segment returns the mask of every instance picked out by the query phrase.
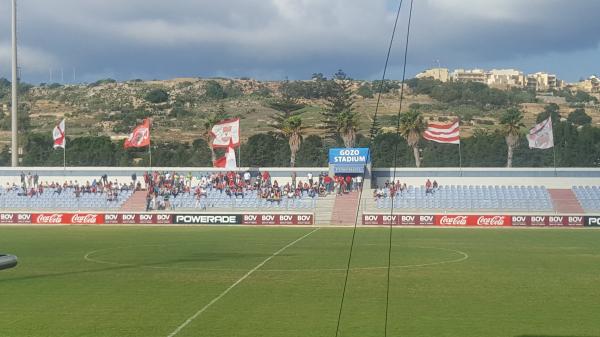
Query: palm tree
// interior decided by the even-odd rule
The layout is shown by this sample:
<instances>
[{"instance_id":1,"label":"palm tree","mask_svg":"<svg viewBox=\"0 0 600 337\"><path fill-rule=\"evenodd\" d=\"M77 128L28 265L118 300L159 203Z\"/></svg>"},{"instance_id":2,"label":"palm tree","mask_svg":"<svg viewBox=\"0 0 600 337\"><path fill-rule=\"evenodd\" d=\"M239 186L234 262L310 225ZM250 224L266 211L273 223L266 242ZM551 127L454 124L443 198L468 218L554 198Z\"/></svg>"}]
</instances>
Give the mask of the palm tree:
<instances>
[{"instance_id":1,"label":"palm tree","mask_svg":"<svg viewBox=\"0 0 600 337\"><path fill-rule=\"evenodd\" d=\"M290 150L290 167L295 167L296 155L300 147L303 137L303 132L302 119L299 115L295 115L288 118L277 126L278 130L282 136L288 139Z\"/></svg>"},{"instance_id":2,"label":"palm tree","mask_svg":"<svg viewBox=\"0 0 600 337\"><path fill-rule=\"evenodd\" d=\"M299 115L299 110L305 107L305 104L301 103L298 99L289 94L287 87L289 82L286 81L282 88L282 97L279 99L268 103L268 106L277 111L271 118L273 122L272 127L275 128L280 135L287 139L290 147L290 167L295 167L296 155L300 147L302 141L304 128L302 125L302 119Z\"/></svg>"},{"instance_id":3,"label":"palm tree","mask_svg":"<svg viewBox=\"0 0 600 337\"><path fill-rule=\"evenodd\" d=\"M427 126L422 116L419 111L415 110L411 110L400 116L398 131L406 140L409 146L412 147L415 160L416 167L420 167L421 163L419 149L418 145L421 137Z\"/></svg>"},{"instance_id":4,"label":"palm tree","mask_svg":"<svg viewBox=\"0 0 600 337\"><path fill-rule=\"evenodd\" d=\"M523 116L522 112L515 108L511 108L506 111L499 121L502 126L502 132L505 137L506 142L508 147L507 162L507 167L512 167L513 156L515 148L518 144L520 133L520 129L525 126L522 122Z\"/></svg>"},{"instance_id":5,"label":"palm tree","mask_svg":"<svg viewBox=\"0 0 600 337\"><path fill-rule=\"evenodd\" d=\"M212 113L213 114L208 115L203 124L203 135L205 139L209 146L211 153L211 157L213 164L216 160L216 154L212 145L213 137L211 132L213 127L218 123L223 120L228 118L228 115L225 110L223 103L220 103L217 111Z\"/></svg>"},{"instance_id":6,"label":"palm tree","mask_svg":"<svg viewBox=\"0 0 600 337\"><path fill-rule=\"evenodd\" d=\"M346 110L337 115L336 121L337 123L337 132L341 137L343 141L346 148L351 148L355 146L357 129L358 127L358 120L359 114L352 110Z\"/></svg>"}]
</instances>

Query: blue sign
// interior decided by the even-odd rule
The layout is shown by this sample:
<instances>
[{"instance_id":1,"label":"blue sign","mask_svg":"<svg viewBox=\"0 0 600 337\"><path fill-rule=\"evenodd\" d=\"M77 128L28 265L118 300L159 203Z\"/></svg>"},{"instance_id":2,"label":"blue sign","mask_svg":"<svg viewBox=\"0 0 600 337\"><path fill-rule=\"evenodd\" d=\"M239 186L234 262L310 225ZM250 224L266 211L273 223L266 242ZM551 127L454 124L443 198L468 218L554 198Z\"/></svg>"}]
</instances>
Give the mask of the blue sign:
<instances>
[{"instance_id":1,"label":"blue sign","mask_svg":"<svg viewBox=\"0 0 600 337\"><path fill-rule=\"evenodd\" d=\"M370 162L369 149L367 148L333 148L329 150L329 164L337 165L352 164L364 165Z\"/></svg>"}]
</instances>

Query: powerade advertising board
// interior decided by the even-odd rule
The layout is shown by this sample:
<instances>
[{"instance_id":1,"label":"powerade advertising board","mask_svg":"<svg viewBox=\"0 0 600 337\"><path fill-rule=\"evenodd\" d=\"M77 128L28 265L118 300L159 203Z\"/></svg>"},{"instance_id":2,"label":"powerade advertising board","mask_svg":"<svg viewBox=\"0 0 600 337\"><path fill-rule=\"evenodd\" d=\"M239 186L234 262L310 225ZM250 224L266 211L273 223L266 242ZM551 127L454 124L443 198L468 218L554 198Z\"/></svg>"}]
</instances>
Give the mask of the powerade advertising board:
<instances>
[{"instance_id":1,"label":"powerade advertising board","mask_svg":"<svg viewBox=\"0 0 600 337\"><path fill-rule=\"evenodd\" d=\"M364 173L364 166L370 162L369 148L333 148L329 150L329 164L333 166L334 169L334 173Z\"/></svg>"}]
</instances>

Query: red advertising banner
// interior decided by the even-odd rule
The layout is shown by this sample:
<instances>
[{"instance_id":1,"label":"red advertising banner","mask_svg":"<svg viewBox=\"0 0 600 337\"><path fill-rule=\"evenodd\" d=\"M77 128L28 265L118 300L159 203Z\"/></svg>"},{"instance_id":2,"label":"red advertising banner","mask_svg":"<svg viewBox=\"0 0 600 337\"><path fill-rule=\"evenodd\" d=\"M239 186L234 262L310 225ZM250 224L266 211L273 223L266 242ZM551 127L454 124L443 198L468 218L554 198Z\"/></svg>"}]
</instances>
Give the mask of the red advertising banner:
<instances>
[{"instance_id":1,"label":"red advertising banner","mask_svg":"<svg viewBox=\"0 0 600 337\"><path fill-rule=\"evenodd\" d=\"M435 215L435 225L440 226L472 226L487 227L510 226L512 225L512 219L510 216L490 215Z\"/></svg>"},{"instance_id":2,"label":"red advertising banner","mask_svg":"<svg viewBox=\"0 0 600 337\"><path fill-rule=\"evenodd\" d=\"M104 215L96 213L42 213L40 214L29 214L31 219L31 224L45 224L49 225L70 224L104 224Z\"/></svg>"},{"instance_id":3,"label":"red advertising banner","mask_svg":"<svg viewBox=\"0 0 600 337\"><path fill-rule=\"evenodd\" d=\"M370 215L364 214L362 217L362 225L390 225L399 226L397 225L406 226L421 226L434 225L435 216L431 215L388 215L376 214Z\"/></svg>"},{"instance_id":4,"label":"red advertising banner","mask_svg":"<svg viewBox=\"0 0 600 337\"><path fill-rule=\"evenodd\" d=\"M115 214L105 214L104 219L106 224L173 224L173 214L133 214L129 213L121 214L113 213Z\"/></svg>"},{"instance_id":5,"label":"red advertising banner","mask_svg":"<svg viewBox=\"0 0 600 337\"><path fill-rule=\"evenodd\" d=\"M0 224L11 224L16 223L15 218L16 218L17 214L13 213L0 213Z\"/></svg>"},{"instance_id":6,"label":"red advertising banner","mask_svg":"<svg viewBox=\"0 0 600 337\"><path fill-rule=\"evenodd\" d=\"M242 218L242 224L249 225L313 225L313 214L245 214Z\"/></svg>"},{"instance_id":7,"label":"red advertising banner","mask_svg":"<svg viewBox=\"0 0 600 337\"><path fill-rule=\"evenodd\" d=\"M555 215L551 216L538 215L534 216L512 216L512 225L515 226L559 226L576 227L583 226L585 218L582 216L563 216Z\"/></svg>"}]
</instances>

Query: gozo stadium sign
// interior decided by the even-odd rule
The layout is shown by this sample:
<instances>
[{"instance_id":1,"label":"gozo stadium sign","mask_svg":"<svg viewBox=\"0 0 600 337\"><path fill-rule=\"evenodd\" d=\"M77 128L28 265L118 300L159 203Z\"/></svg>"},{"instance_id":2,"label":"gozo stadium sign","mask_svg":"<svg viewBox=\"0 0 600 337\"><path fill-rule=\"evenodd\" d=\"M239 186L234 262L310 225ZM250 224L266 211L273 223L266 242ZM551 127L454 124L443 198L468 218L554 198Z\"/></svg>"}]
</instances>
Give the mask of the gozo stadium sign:
<instances>
[{"instance_id":1,"label":"gozo stadium sign","mask_svg":"<svg viewBox=\"0 0 600 337\"><path fill-rule=\"evenodd\" d=\"M360 164L364 165L370 162L369 149L367 148L331 148L329 151L329 164Z\"/></svg>"}]
</instances>

